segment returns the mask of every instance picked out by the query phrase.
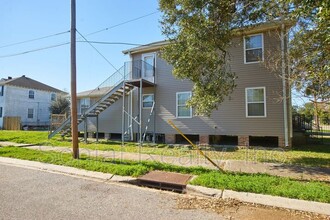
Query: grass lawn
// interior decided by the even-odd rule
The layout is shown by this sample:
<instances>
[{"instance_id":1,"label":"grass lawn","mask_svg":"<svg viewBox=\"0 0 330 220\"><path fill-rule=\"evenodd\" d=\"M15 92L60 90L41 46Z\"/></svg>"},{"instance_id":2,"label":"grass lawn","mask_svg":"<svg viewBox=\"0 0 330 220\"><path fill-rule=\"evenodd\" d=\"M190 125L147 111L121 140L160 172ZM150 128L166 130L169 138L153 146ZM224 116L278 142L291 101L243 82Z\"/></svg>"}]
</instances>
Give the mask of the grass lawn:
<instances>
[{"instance_id":1,"label":"grass lawn","mask_svg":"<svg viewBox=\"0 0 330 220\"><path fill-rule=\"evenodd\" d=\"M215 148L209 148L205 149L205 153L212 158L216 159L225 160L231 159L234 160L243 160L265 162L270 162L292 164L305 166L326 167L330 168L330 146L322 145L310 145L308 146L302 146L286 151L280 148L267 148L239 149L219 147ZM125 147L122 147L120 142L108 141L101 141L98 143L92 143L86 144L82 142L79 144L81 148L85 148L94 150L115 151L131 152L169 156L186 156L197 157L197 152L189 147L176 147L174 146L161 144L157 145L144 145L141 149L134 143L125 143ZM24 143L40 145L57 146L70 147L71 143L69 139L63 140L60 136L56 136L48 141L47 132L29 131L0 131L0 141L10 141L18 143Z\"/></svg>"},{"instance_id":2,"label":"grass lawn","mask_svg":"<svg viewBox=\"0 0 330 220\"><path fill-rule=\"evenodd\" d=\"M215 188L257 193L280 196L299 199L330 203L330 185L325 183L310 181L310 182L294 180L288 178L271 176L263 174L221 173L201 167L183 167L151 161L144 161L140 162L127 160L109 159L90 157L83 155L80 160L72 159L71 153L47 152L16 147L2 147L0 150L0 157L8 157L54 164L79 168L89 170L128 176L137 176L142 175L152 170L158 170L199 175L192 182L192 184Z\"/></svg>"}]
</instances>

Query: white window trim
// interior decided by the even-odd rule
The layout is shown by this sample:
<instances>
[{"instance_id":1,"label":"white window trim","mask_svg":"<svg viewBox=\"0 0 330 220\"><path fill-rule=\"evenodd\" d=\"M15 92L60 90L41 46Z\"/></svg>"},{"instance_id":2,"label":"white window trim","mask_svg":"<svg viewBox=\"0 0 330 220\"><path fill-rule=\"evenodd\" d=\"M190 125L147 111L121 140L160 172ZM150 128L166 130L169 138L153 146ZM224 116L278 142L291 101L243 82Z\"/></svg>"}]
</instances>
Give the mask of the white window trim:
<instances>
[{"instance_id":1,"label":"white window trim","mask_svg":"<svg viewBox=\"0 0 330 220\"><path fill-rule=\"evenodd\" d=\"M55 101L56 101L57 97L56 93L51 93L51 98L50 96L51 100L51 101ZM55 96L55 99L53 100L52 97L53 96Z\"/></svg>"},{"instance_id":2,"label":"white window trim","mask_svg":"<svg viewBox=\"0 0 330 220\"><path fill-rule=\"evenodd\" d=\"M245 102L246 114L246 118L266 118L267 116L266 99L266 87L247 87L249 88L245 88ZM264 91L264 101L262 102L249 102L252 103L264 103L264 116L249 116L248 113L248 97L247 97L248 95L247 90L249 90L250 89L263 89Z\"/></svg>"},{"instance_id":3,"label":"white window trim","mask_svg":"<svg viewBox=\"0 0 330 220\"><path fill-rule=\"evenodd\" d=\"M143 53L141 57L142 61L144 62L145 57L152 56L153 58L153 64L154 70L153 74L154 74L152 78L153 83L155 83L155 78L156 72L155 74L156 66L156 52L153 52L149 53ZM146 76L143 76L145 70L144 69L144 65L142 65L141 74L141 78L143 78Z\"/></svg>"},{"instance_id":4,"label":"white window trim","mask_svg":"<svg viewBox=\"0 0 330 220\"><path fill-rule=\"evenodd\" d=\"M29 90L28 94L28 98L31 99L35 99L35 91L33 90ZM30 97L30 92L33 92L33 98Z\"/></svg>"},{"instance_id":5,"label":"white window trim","mask_svg":"<svg viewBox=\"0 0 330 220\"><path fill-rule=\"evenodd\" d=\"M153 104L154 102L154 94L143 94L142 96L142 108L145 109L150 109L153 107L144 107L143 105L144 101L143 100L144 100L144 96L147 96L152 95L153 97Z\"/></svg>"},{"instance_id":6,"label":"white window trim","mask_svg":"<svg viewBox=\"0 0 330 220\"><path fill-rule=\"evenodd\" d=\"M34 119L34 112L35 114L34 109L35 108L28 108L28 110L27 119L30 120ZM29 110L31 109L32 111L32 117L29 117L30 113L29 115Z\"/></svg>"},{"instance_id":7,"label":"white window trim","mask_svg":"<svg viewBox=\"0 0 330 220\"><path fill-rule=\"evenodd\" d=\"M243 37L244 41L244 52L243 50L244 56L244 64L252 64L259 63L264 61L264 40L263 33L257 33L259 34L254 34L245 36ZM262 47L261 46L262 52L262 60L258 61L250 62L246 62L246 37L254 36L258 36L256 35L261 35ZM258 48L250 48L247 50L260 49Z\"/></svg>"},{"instance_id":8,"label":"white window trim","mask_svg":"<svg viewBox=\"0 0 330 220\"><path fill-rule=\"evenodd\" d=\"M190 116L178 116L178 95L181 94L185 93L189 93L190 97L192 96L192 92L190 91L187 91L183 92L176 92L176 118L192 118L192 107L190 107Z\"/></svg>"}]
</instances>

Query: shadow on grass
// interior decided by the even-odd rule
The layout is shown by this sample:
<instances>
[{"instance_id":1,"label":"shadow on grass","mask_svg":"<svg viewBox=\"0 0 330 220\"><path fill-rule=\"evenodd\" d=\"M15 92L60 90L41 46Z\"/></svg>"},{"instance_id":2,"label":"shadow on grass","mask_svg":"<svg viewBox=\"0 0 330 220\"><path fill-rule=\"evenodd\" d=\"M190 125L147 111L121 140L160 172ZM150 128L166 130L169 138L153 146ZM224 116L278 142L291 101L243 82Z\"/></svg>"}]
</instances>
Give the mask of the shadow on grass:
<instances>
[{"instance_id":1,"label":"shadow on grass","mask_svg":"<svg viewBox=\"0 0 330 220\"><path fill-rule=\"evenodd\" d=\"M298 164L299 165L284 164L279 164L272 166L271 170L279 170L279 172L290 172L303 175L308 175L313 176L313 179L318 179L316 180L324 181L330 183L330 167L329 169L330 163L329 159L324 158L306 157L300 157L302 158L293 159L292 163ZM308 164L312 166L314 167L307 167L299 166L300 163L305 165ZM316 167L316 164L318 164L318 167ZM320 166L324 166L324 167L320 167Z\"/></svg>"},{"instance_id":2,"label":"shadow on grass","mask_svg":"<svg viewBox=\"0 0 330 220\"><path fill-rule=\"evenodd\" d=\"M308 151L312 152L325 153L329 153L330 155L330 145L320 145L322 144L315 145L307 144L309 145L305 145L295 146L293 147L292 151L303 151L310 152Z\"/></svg>"},{"instance_id":3,"label":"shadow on grass","mask_svg":"<svg viewBox=\"0 0 330 220\"><path fill-rule=\"evenodd\" d=\"M300 165L306 165L316 167L330 167L330 159L328 158L310 157L303 156L299 158L296 158L292 159L292 163ZM329 169L330 171L330 168L328 168ZM330 176L330 173L329 174Z\"/></svg>"}]
</instances>

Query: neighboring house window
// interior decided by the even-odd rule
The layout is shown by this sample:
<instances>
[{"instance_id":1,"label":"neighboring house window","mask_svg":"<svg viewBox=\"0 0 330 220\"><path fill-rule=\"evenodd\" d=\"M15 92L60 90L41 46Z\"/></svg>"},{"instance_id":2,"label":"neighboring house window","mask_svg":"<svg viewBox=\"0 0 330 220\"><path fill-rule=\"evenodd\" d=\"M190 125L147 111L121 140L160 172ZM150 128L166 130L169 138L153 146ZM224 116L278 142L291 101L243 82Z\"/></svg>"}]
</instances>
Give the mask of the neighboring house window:
<instances>
[{"instance_id":1,"label":"neighboring house window","mask_svg":"<svg viewBox=\"0 0 330 220\"><path fill-rule=\"evenodd\" d=\"M4 92L4 86L0 86L0 96L3 96Z\"/></svg>"},{"instance_id":2,"label":"neighboring house window","mask_svg":"<svg viewBox=\"0 0 330 220\"><path fill-rule=\"evenodd\" d=\"M3 110L3 107L0 107L0 118L2 118L3 114L2 116L3 112L2 114Z\"/></svg>"},{"instance_id":3,"label":"neighboring house window","mask_svg":"<svg viewBox=\"0 0 330 220\"><path fill-rule=\"evenodd\" d=\"M86 110L90 107L90 99L88 98L82 98L80 102L80 113L83 114L84 114Z\"/></svg>"},{"instance_id":4,"label":"neighboring house window","mask_svg":"<svg viewBox=\"0 0 330 220\"><path fill-rule=\"evenodd\" d=\"M55 101L56 99L56 95L57 94L53 93L51 95L51 101Z\"/></svg>"},{"instance_id":5,"label":"neighboring house window","mask_svg":"<svg viewBox=\"0 0 330 220\"><path fill-rule=\"evenodd\" d=\"M151 108L153 104L154 100L154 95L152 94L147 94L143 95L143 108Z\"/></svg>"},{"instance_id":6,"label":"neighboring house window","mask_svg":"<svg viewBox=\"0 0 330 220\"><path fill-rule=\"evenodd\" d=\"M266 94L265 87L256 87L252 88L246 88L245 93L246 91L246 117L266 117Z\"/></svg>"},{"instance_id":7,"label":"neighboring house window","mask_svg":"<svg viewBox=\"0 0 330 220\"><path fill-rule=\"evenodd\" d=\"M254 63L258 62L263 61L263 35L261 34L256 34L258 35L254 35L246 36L244 39L244 53L245 63Z\"/></svg>"},{"instance_id":8,"label":"neighboring house window","mask_svg":"<svg viewBox=\"0 0 330 220\"><path fill-rule=\"evenodd\" d=\"M31 119L33 118L34 114L34 109L30 108L28 110L28 118Z\"/></svg>"},{"instance_id":9,"label":"neighboring house window","mask_svg":"<svg viewBox=\"0 0 330 220\"><path fill-rule=\"evenodd\" d=\"M34 91L33 90L29 90L29 99L34 99Z\"/></svg>"},{"instance_id":10,"label":"neighboring house window","mask_svg":"<svg viewBox=\"0 0 330 220\"><path fill-rule=\"evenodd\" d=\"M191 107L187 107L186 103L191 97L191 92L177 92L176 95L176 112L177 118L191 118L192 116L192 109Z\"/></svg>"}]
</instances>

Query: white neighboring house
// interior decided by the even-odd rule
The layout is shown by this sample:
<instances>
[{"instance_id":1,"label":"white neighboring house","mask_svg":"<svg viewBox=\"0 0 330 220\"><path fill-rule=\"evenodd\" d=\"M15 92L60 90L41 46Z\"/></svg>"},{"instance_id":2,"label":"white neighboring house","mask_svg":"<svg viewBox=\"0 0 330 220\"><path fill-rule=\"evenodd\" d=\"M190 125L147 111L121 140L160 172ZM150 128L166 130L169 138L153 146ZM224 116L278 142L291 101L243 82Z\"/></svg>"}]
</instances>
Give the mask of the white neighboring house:
<instances>
[{"instance_id":1,"label":"white neighboring house","mask_svg":"<svg viewBox=\"0 0 330 220\"><path fill-rule=\"evenodd\" d=\"M6 78L2 78L0 81L0 129L4 128L3 127L3 121L4 117L21 117L21 123L22 127L27 126L48 126L50 122L50 113L49 108L52 102L55 101L59 94L67 94L67 93L32 79L27 77L24 74L23 76L15 78L10 77Z\"/></svg>"}]
</instances>

